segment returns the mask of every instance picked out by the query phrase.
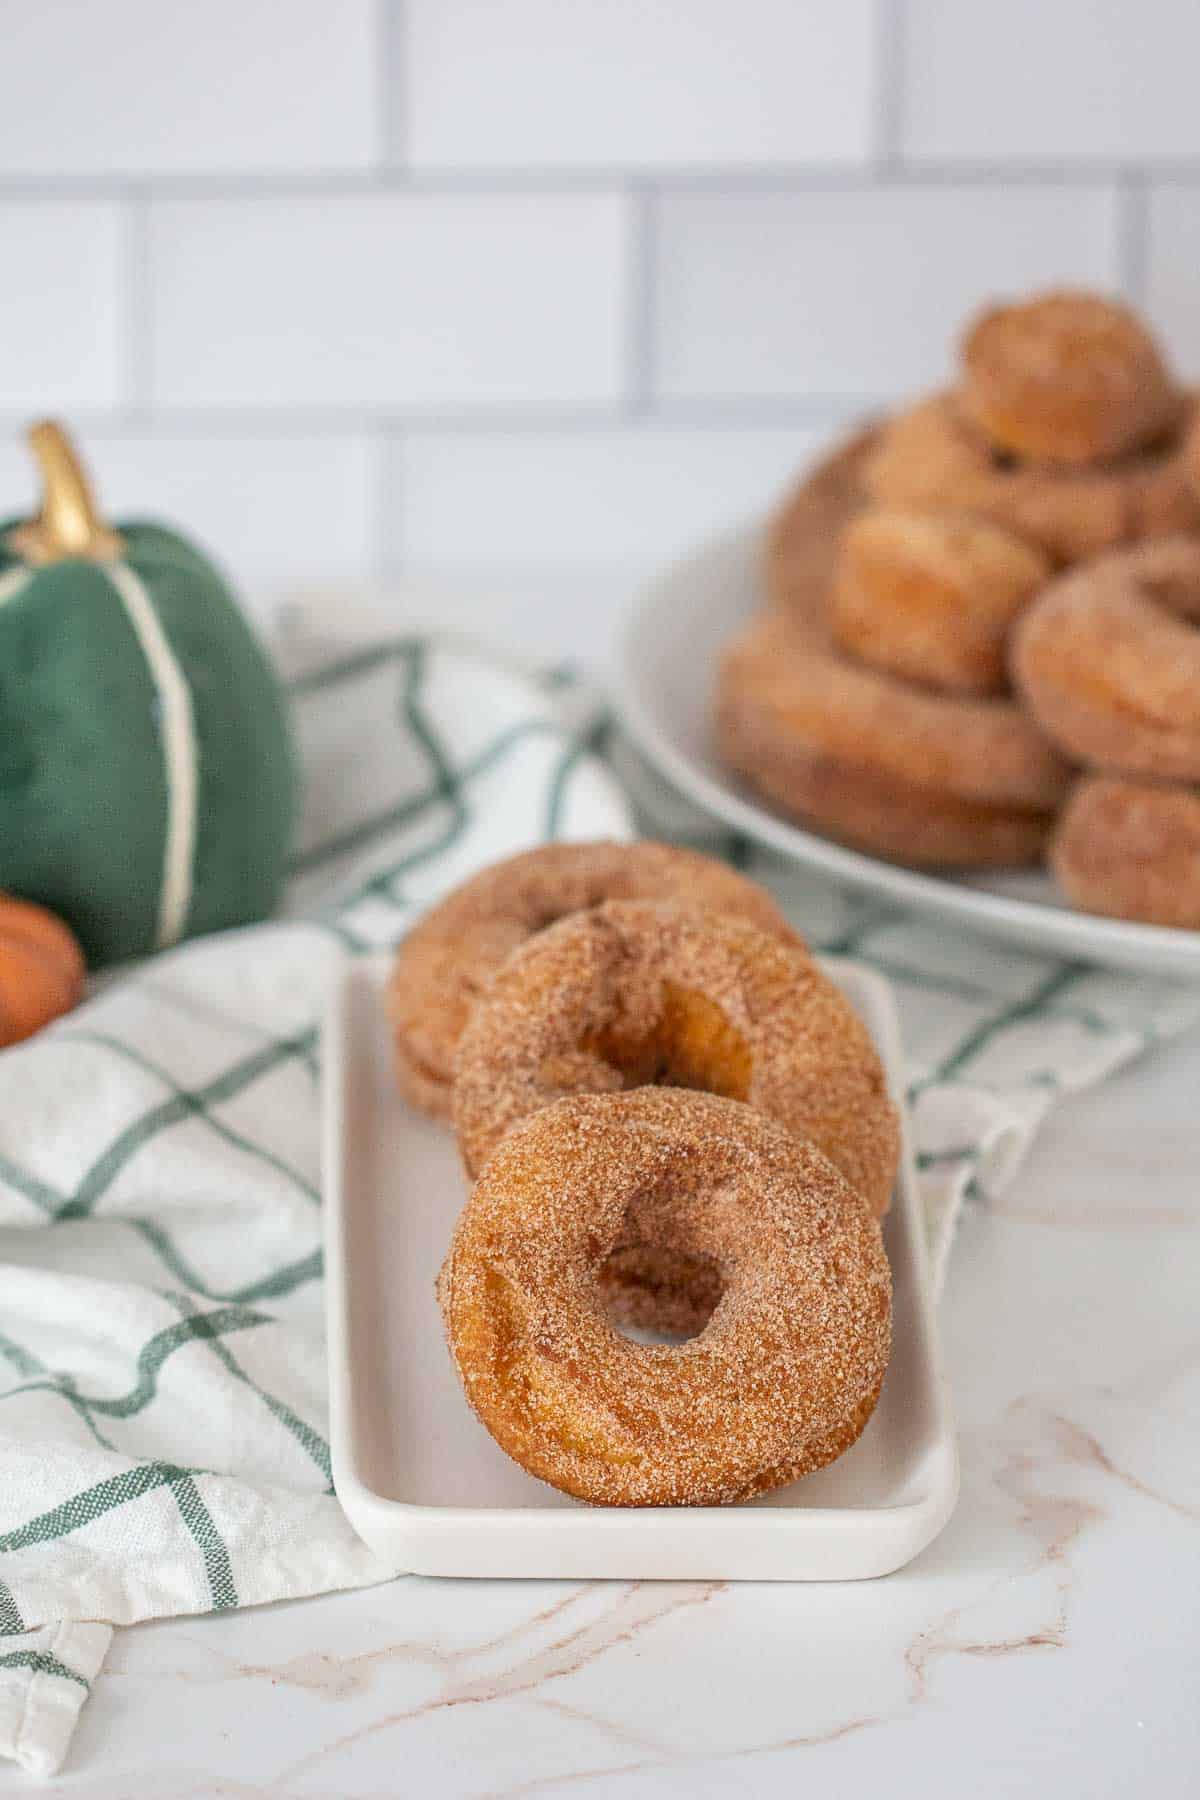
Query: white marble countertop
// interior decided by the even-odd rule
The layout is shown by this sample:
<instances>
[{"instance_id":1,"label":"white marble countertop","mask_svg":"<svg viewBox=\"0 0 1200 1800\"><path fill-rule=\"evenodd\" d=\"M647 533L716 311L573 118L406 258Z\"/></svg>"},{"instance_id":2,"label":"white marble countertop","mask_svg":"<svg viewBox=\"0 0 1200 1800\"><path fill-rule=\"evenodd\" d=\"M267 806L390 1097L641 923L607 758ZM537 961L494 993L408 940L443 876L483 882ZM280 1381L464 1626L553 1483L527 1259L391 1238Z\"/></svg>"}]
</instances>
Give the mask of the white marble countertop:
<instances>
[{"instance_id":1,"label":"white marble countertop","mask_svg":"<svg viewBox=\"0 0 1200 1800\"><path fill-rule=\"evenodd\" d=\"M964 1490L945 1535L906 1570L880 1582L823 1586L595 1585L402 1581L380 1589L226 1616L167 1622L121 1632L85 1714L64 1776L38 1791L109 1800L228 1796L232 1800L381 1800L385 1796L653 1796L794 1795L806 1785L841 1800L898 1792L992 1800L1018 1792L1095 1800L1138 1793L1166 1800L1200 1791L1200 1181L1200 1032L1056 1112L1023 1175L998 1206L968 1214L955 1249L941 1323L960 1429ZM24 1790L16 1773L4 1772L0 1794Z\"/></svg>"}]
</instances>

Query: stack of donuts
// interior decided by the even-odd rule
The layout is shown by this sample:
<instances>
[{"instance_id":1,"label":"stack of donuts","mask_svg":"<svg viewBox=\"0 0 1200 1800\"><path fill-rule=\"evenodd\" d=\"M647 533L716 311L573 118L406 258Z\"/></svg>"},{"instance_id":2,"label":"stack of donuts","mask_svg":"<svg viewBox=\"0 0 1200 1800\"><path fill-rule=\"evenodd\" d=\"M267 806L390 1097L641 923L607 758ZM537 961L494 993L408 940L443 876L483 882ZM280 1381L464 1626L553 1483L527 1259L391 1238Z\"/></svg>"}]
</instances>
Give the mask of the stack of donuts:
<instances>
[{"instance_id":1,"label":"stack of donuts","mask_svg":"<svg viewBox=\"0 0 1200 1800\"><path fill-rule=\"evenodd\" d=\"M1054 583L1022 622L1013 642L1012 667L1028 706L1046 733L1083 767L1050 844L1050 863L1066 896L1086 910L1175 927L1200 928L1200 632L1200 536L1174 535L1102 557Z\"/></svg>"},{"instance_id":2,"label":"stack of donuts","mask_svg":"<svg viewBox=\"0 0 1200 1800\"><path fill-rule=\"evenodd\" d=\"M898 1118L870 1035L765 893L733 870L691 851L648 842L544 846L488 869L459 888L420 922L400 947L387 994L399 1085L410 1102L453 1125L472 1186L437 1285L450 1352L470 1405L501 1448L535 1477L588 1502L613 1505L721 1504L751 1498L826 1465L856 1441L874 1410L891 1352L891 1284L879 1221L889 1203L899 1152Z\"/></svg>"},{"instance_id":3,"label":"stack of donuts","mask_svg":"<svg viewBox=\"0 0 1200 1800\"><path fill-rule=\"evenodd\" d=\"M984 312L963 335L958 385L854 435L797 487L772 523L766 550L767 605L725 652L717 687L717 734L723 758L778 809L856 848L910 865L960 868L1015 867L1047 859L1069 900L1089 910L1173 925L1200 927L1200 483L1200 436L1194 400L1176 384L1153 337L1127 307L1092 294L1058 291Z\"/></svg>"}]
</instances>

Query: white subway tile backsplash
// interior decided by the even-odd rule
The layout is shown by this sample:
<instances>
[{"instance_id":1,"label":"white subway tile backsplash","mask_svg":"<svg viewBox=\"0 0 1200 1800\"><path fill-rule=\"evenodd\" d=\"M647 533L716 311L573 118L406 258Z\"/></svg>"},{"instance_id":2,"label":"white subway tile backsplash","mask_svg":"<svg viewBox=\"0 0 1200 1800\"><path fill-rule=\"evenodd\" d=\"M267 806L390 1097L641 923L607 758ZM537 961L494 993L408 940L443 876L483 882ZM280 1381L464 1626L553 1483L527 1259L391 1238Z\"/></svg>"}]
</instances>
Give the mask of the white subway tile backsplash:
<instances>
[{"instance_id":1,"label":"white subway tile backsplash","mask_svg":"<svg viewBox=\"0 0 1200 1800\"><path fill-rule=\"evenodd\" d=\"M284 171L363 168L372 159L378 138L372 48L373 0L341 0L335 9L322 0L208 0L196 5L164 4L164 0L37 0L6 19L4 104L0 111L0 170L7 174L164 174L241 170Z\"/></svg>"},{"instance_id":2,"label":"white subway tile backsplash","mask_svg":"<svg viewBox=\"0 0 1200 1800\"><path fill-rule=\"evenodd\" d=\"M486 565L407 566L392 570L361 593L340 585L331 593L318 587L294 603L291 617L301 641L310 634L343 641L352 634L369 638L430 630L470 641L504 659L518 658L543 669L568 662L578 668L602 669L612 656L616 623L646 571L584 563L559 568Z\"/></svg>"},{"instance_id":3,"label":"white subway tile backsplash","mask_svg":"<svg viewBox=\"0 0 1200 1800\"><path fill-rule=\"evenodd\" d=\"M167 203L153 207L150 232L152 389L156 403L184 407L352 407L404 408L611 407L620 395L626 349L628 234L626 200L608 192L562 193L370 193Z\"/></svg>"},{"instance_id":4,"label":"white subway tile backsplash","mask_svg":"<svg viewBox=\"0 0 1200 1800\"><path fill-rule=\"evenodd\" d=\"M411 434L395 447L385 491L388 560L452 565L517 566L634 565L677 555L700 540L761 513L786 482L830 435L830 428L694 430L654 426L584 433Z\"/></svg>"},{"instance_id":5,"label":"white subway tile backsplash","mask_svg":"<svg viewBox=\"0 0 1200 1800\"><path fill-rule=\"evenodd\" d=\"M1200 379L1200 111L1192 102L1200 10L1188 0L656 0L217 0L186 7L153 0L37 0L6 19L0 146L0 221L11 269L0 303L0 419L56 411L83 424L107 503L170 515L212 545L251 594L414 563L484 584L505 564L538 572L533 588L505 590L529 634L549 632L555 568L590 566L615 580L761 508L840 418L948 378L963 318L988 298L1067 280L1142 295L1183 375ZM33 500L27 458L0 440L0 478L12 510Z\"/></svg>"},{"instance_id":6,"label":"white subway tile backsplash","mask_svg":"<svg viewBox=\"0 0 1200 1800\"><path fill-rule=\"evenodd\" d=\"M514 0L488 7L475 0L405 0L404 87L401 132L406 153L417 166L663 166L863 160L871 147L874 64L873 0L689 0L686 5L648 4L641 0Z\"/></svg>"},{"instance_id":7,"label":"white subway tile backsplash","mask_svg":"<svg viewBox=\"0 0 1200 1800\"><path fill-rule=\"evenodd\" d=\"M374 560L374 447L363 437L181 436L172 432L126 436L107 430L76 431L104 518L150 518L192 537L222 566L253 608L287 585L370 574ZM31 512L39 502L31 456L16 433L0 438L0 511L9 517Z\"/></svg>"},{"instance_id":8,"label":"white subway tile backsplash","mask_svg":"<svg viewBox=\"0 0 1200 1800\"><path fill-rule=\"evenodd\" d=\"M662 196L656 267L655 389L665 399L782 399L807 395L886 397L944 379L951 364L953 339L965 316L987 298L1067 279L1111 287L1117 276L1114 195L1104 187L940 185L843 189L679 190Z\"/></svg>"},{"instance_id":9,"label":"white subway tile backsplash","mask_svg":"<svg viewBox=\"0 0 1200 1800\"><path fill-rule=\"evenodd\" d=\"M1195 383L1200 377L1200 180L1193 184L1165 186L1152 191L1149 197L1149 253L1147 263L1147 301L1150 317L1163 335L1164 345L1182 374Z\"/></svg>"},{"instance_id":10,"label":"white subway tile backsplash","mask_svg":"<svg viewBox=\"0 0 1200 1800\"><path fill-rule=\"evenodd\" d=\"M1200 55L1200 10L1189 0L971 0L908 0L902 109L904 150L917 157L999 159L1087 157L1116 160L1200 156L1200 116L1195 97L1195 71Z\"/></svg>"},{"instance_id":11,"label":"white subway tile backsplash","mask_svg":"<svg viewBox=\"0 0 1200 1800\"><path fill-rule=\"evenodd\" d=\"M7 413L37 412L64 407L104 410L123 400L123 340L126 298L121 260L125 223L117 203L47 200L0 204L0 238L5 244L6 278L0 289L0 410Z\"/></svg>"},{"instance_id":12,"label":"white subway tile backsplash","mask_svg":"<svg viewBox=\"0 0 1200 1800\"><path fill-rule=\"evenodd\" d=\"M324 578L365 576L371 568L374 536L373 447L362 437L184 436L168 432L129 436L89 429L78 434L104 517L114 520L150 519L171 525L202 545L253 601L258 590ZM7 516L31 512L38 502L33 466L25 446L11 433L0 439L0 510Z\"/></svg>"},{"instance_id":13,"label":"white subway tile backsplash","mask_svg":"<svg viewBox=\"0 0 1200 1800\"><path fill-rule=\"evenodd\" d=\"M166 435L97 441L89 448L113 514L161 518L198 540L241 582L252 585L277 579L302 581L371 569L374 520L373 449L364 436L275 437L264 435L196 438Z\"/></svg>"}]
</instances>

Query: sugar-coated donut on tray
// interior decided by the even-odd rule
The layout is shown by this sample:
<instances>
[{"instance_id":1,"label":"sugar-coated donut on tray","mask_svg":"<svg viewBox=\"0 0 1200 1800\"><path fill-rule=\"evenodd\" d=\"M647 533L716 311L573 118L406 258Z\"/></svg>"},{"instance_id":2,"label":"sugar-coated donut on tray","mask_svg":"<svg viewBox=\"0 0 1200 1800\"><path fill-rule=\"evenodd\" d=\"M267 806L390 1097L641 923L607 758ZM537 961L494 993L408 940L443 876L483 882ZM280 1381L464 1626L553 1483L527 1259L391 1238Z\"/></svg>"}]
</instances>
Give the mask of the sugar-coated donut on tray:
<instances>
[{"instance_id":1,"label":"sugar-coated donut on tray","mask_svg":"<svg viewBox=\"0 0 1200 1800\"><path fill-rule=\"evenodd\" d=\"M990 442L1027 459L1076 467L1104 462L1159 441L1178 423L1183 400L1149 331L1128 307L1101 295L1057 289L1024 302L991 307L970 324L963 341L963 408Z\"/></svg>"},{"instance_id":2,"label":"sugar-coated donut on tray","mask_svg":"<svg viewBox=\"0 0 1200 1800\"><path fill-rule=\"evenodd\" d=\"M1190 483L1181 432L1172 434L1161 446L1134 453L1102 466L1072 469L1025 462L997 451L963 412L959 396L941 392L891 420L865 462L861 479L870 496L879 503L911 508L967 512L987 519L1036 545L1058 563L1068 564L1147 537L1200 528L1200 505Z\"/></svg>"},{"instance_id":3,"label":"sugar-coated donut on tray","mask_svg":"<svg viewBox=\"0 0 1200 1800\"><path fill-rule=\"evenodd\" d=\"M1042 552L994 524L964 515L916 512L879 506L861 511L844 527L830 601L830 622L833 640L848 655L909 680L947 693L996 694L1007 687L1006 644L1011 625L1051 575L1051 565Z\"/></svg>"},{"instance_id":4,"label":"sugar-coated donut on tray","mask_svg":"<svg viewBox=\"0 0 1200 1800\"><path fill-rule=\"evenodd\" d=\"M453 1115L468 1173L480 1172L508 1132L529 1114L569 1093L612 1091L655 1083L711 1091L749 1104L811 1139L832 1160L877 1216L889 1205L899 1155L899 1124L880 1059L864 1026L842 994L809 957L740 918L650 902L611 902L562 920L530 941L499 970L463 1033L456 1062Z\"/></svg>"},{"instance_id":5,"label":"sugar-coated donut on tray","mask_svg":"<svg viewBox=\"0 0 1200 1800\"><path fill-rule=\"evenodd\" d=\"M517 855L487 868L455 890L421 920L400 945L387 993L399 1086L412 1103L437 1116L449 1117L454 1058L458 1039L475 1004L506 957L534 934L563 916L610 899L660 899L736 913L797 948L803 943L764 890L722 863L694 851L650 841L549 844Z\"/></svg>"},{"instance_id":6,"label":"sugar-coated donut on tray","mask_svg":"<svg viewBox=\"0 0 1200 1800\"><path fill-rule=\"evenodd\" d=\"M1041 726L1070 756L1098 768L1159 779L1200 782L1200 538L1176 537L1146 543L1073 570L1049 586L1020 621L1011 644L1014 679Z\"/></svg>"},{"instance_id":7,"label":"sugar-coated donut on tray","mask_svg":"<svg viewBox=\"0 0 1200 1800\"><path fill-rule=\"evenodd\" d=\"M569 1097L530 1116L493 1155L460 1216L438 1286L450 1350L470 1404L502 1449L531 1474L580 1499L607 1505L721 1505L768 1491L830 1463L858 1438L876 1405L891 1349L891 1282L879 1228L850 1186L822 1153L755 1109L720 1096L646 1087L630 1093ZM597 1272L621 1239L704 1260L718 1272L722 1298L701 1333L681 1345L641 1344L619 1335L604 1311Z\"/></svg>"},{"instance_id":8,"label":"sugar-coated donut on tray","mask_svg":"<svg viewBox=\"0 0 1200 1800\"><path fill-rule=\"evenodd\" d=\"M759 616L726 650L718 676L716 734L724 760L784 812L850 845L902 862L929 866L1013 866L1036 860L1044 846L1053 812L1069 788L1069 768L1038 727L1009 699L945 696L916 688L887 674L852 662L833 646L822 611L815 605L808 617L795 605Z\"/></svg>"},{"instance_id":9,"label":"sugar-coated donut on tray","mask_svg":"<svg viewBox=\"0 0 1200 1800\"><path fill-rule=\"evenodd\" d=\"M1121 777L1091 776L1081 781L1063 812L1052 844L1051 864L1062 889L1073 904L1091 912L1167 926L1200 929L1200 789L1147 783Z\"/></svg>"}]
</instances>

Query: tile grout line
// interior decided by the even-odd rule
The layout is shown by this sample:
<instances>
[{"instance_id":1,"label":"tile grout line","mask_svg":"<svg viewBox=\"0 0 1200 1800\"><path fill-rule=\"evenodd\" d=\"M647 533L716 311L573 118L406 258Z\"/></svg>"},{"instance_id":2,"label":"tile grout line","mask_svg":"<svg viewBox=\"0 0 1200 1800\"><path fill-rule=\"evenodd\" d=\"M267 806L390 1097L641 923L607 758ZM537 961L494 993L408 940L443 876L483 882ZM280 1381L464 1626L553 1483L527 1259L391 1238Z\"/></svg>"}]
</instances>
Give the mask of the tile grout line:
<instances>
[{"instance_id":1,"label":"tile grout line","mask_svg":"<svg viewBox=\"0 0 1200 1800\"><path fill-rule=\"evenodd\" d=\"M357 169L316 168L285 173L252 169L154 175L152 171L105 175L0 175L0 203L119 202L134 186L150 199L173 202L206 201L239 205L278 199L349 197L378 193L487 197L506 194L568 195L627 190L631 181L652 184L658 192L824 191L836 194L879 186L913 188L959 185L984 188L1053 186L1083 189L1115 183L1133 170L1162 184L1200 184L1200 156L1130 161L1116 155L1058 158L996 159L908 156L883 169L869 158L690 165L607 163L585 168L545 165L422 167L416 171L403 161Z\"/></svg>"},{"instance_id":2,"label":"tile grout line","mask_svg":"<svg viewBox=\"0 0 1200 1800\"><path fill-rule=\"evenodd\" d=\"M367 492L366 497L366 531L368 550L368 578L381 585L403 565L405 544L405 494L402 476L402 436L378 427L368 438ZM387 521L389 503L393 496L397 496L398 527L392 530Z\"/></svg>"},{"instance_id":3,"label":"tile grout line","mask_svg":"<svg viewBox=\"0 0 1200 1800\"><path fill-rule=\"evenodd\" d=\"M311 439L410 434L495 437L541 435L604 435L628 422L608 407L507 411L341 407L214 408L204 412L141 404L112 409L74 408L74 422L92 434L118 441L143 436L177 437L201 441L217 439ZM895 395L869 394L799 394L780 401L756 396L659 400L645 416L645 421L664 428L721 431L782 431L840 426L861 413L893 402ZM0 436L19 431L27 414L0 408Z\"/></svg>"},{"instance_id":4,"label":"tile grout line","mask_svg":"<svg viewBox=\"0 0 1200 1800\"><path fill-rule=\"evenodd\" d=\"M140 183L127 188L125 199L124 265L122 282L125 310L122 332L123 382L130 412L149 409L153 385L151 321L150 214L149 194Z\"/></svg>"},{"instance_id":5,"label":"tile grout line","mask_svg":"<svg viewBox=\"0 0 1200 1800\"><path fill-rule=\"evenodd\" d=\"M406 141L409 123L407 79L408 68L405 0L376 0L374 81L377 112L375 175L403 172L406 167L409 147Z\"/></svg>"},{"instance_id":6,"label":"tile grout line","mask_svg":"<svg viewBox=\"0 0 1200 1800\"><path fill-rule=\"evenodd\" d=\"M1134 305L1143 306L1147 295L1149 252L1149 214L1147 181L1143 169L1130 167L1119 180L1116 190L1116 257L1118 282L1125 297Z\"/></svg>"},{"instance_id":7,"label":"tile grout line","mask_svg":"<svg viewBox=\"0 0 1200 1800\"><path fill-rule=\"evenodd\" d=\"M631 183L628 190L629 219L629 287L626 310L625 370L627 411L629 416L643 420L652 410L655 382L657 294L656 259L659 223L657 195L651 184Z\"/></svg>"},{"instance_id":8,"label":"tile grout line","mask_svg":"<svg viewBox=\"0 0 1200 1800\"><path fill-rule=\"evenodd\" d=\"M903 163L905 96L904 92L905 54L908 27L907 0L874 0L873 47L875 62L871 131L877 166L893 175Z\"/></svg>"}]
</instances>

